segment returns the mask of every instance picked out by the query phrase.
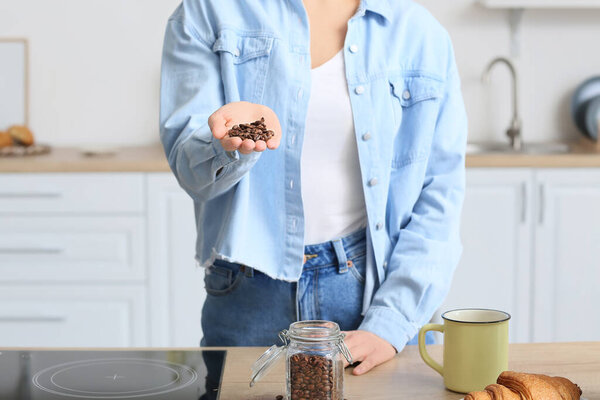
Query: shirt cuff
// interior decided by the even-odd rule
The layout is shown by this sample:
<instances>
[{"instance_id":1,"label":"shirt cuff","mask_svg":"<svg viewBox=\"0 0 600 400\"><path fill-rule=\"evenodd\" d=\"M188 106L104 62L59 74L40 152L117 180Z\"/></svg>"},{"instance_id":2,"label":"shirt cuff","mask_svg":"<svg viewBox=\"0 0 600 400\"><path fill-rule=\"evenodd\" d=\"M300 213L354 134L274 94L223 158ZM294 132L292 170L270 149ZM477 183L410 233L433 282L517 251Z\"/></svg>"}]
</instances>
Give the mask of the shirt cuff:
<instances>
[{"instance_id":1,"label":"shirt cuff","mask_svg":"<svg viewBox=\"0 0 600 400\"><path fill-rule=\"evenodd\" d=\"M229 166L236 162L242 164L249 163L252 165L257 161L260 156L260 152L253 152L249 154L242 154L238 151L225 151L222 146L220 141L212 139L212 145L215 156L215 161L213 164L213 172L217 179L225 175Z\"/></svg>"},{"instance_id":2,"label":"shirt cuff","mask_svg":"<svg viewBox=\"0 0 600 400\"><path fill-rule=\"evenodd\" d=\"M401 314L395 311L390 308L378 306L371 306L368 310L358 330L364 330L375 334L388 342L399 352L403 349L408 341L409 341L418 333L419 327L409 321Z\"/></svg>"}]
</instances>

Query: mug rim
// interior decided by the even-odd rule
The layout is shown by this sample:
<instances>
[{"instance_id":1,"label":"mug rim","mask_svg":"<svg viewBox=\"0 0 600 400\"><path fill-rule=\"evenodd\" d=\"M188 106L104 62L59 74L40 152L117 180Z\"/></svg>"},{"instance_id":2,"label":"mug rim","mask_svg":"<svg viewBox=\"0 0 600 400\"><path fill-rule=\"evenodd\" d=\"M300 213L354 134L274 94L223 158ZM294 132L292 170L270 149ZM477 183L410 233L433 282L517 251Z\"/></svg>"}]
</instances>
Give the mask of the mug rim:
<instances>
[{"instance_id":1,"label":"mug rim","mask_svg":"<svg viewBox=\"0 0 600 400\"><path fill-rule=\"evenodd\" d=\"M511 315L507 312L495 309L479 308L457 308L459 309L454 309L444 312L441 316L444 320L458 323L469 324L489 324L498 323L502 322L507 321L511 318ZM456 311L491 311L499 313L504 315L504 318L488 321L463 321L450 318L445 315L449 313Z\"/></svg>"}]
</instances>

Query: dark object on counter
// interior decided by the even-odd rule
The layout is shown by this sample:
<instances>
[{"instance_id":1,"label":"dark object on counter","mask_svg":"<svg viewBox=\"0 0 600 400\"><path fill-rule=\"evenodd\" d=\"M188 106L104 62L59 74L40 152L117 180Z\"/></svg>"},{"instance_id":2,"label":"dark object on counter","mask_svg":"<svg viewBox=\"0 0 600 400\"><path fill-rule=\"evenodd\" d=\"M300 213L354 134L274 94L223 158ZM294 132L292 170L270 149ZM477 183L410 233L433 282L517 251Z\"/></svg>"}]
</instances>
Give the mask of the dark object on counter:
<instances>
[{"instance_id":1,"label":"dark object on counter","mask_svg":"<svg viewBox=\"0 0 600 400\"><path fill-rule=\"evenodd\" d=\"M573 96L571 104L571 112L573 120L580 132L596 141L598 140L598 121L593 119L598 117L599 112L598 103L600 96L600 76L589 79L582 83L576 90Z\"/></svg>"},{"instance_id":2,"label":"dark object on counter","mask_svg":"<svg viewBox=\"0 0 600 400\"><path fill-rule=\"evenodd\" d=\"M228 136L233 137L239 137L243 140L248 139L255 141L255 142L260 140L267 141L274 136L274 132L271 130L267 130L264 117L261 119L251 123L235 125L228 132Z\"/></svg>"},{"instance_id":3,"label":"dark object on counter","mask_svg":"<svg viewBox=\"0 0 600 400\"><path fill-rule=\"evenodd\" d=\"M593 140L598 141L598 136L600 133L600 95L594 99L595 100L590 101L586 108L585 115L585 123L587 131Z\"/></svg>"},{"instance_id":4,"label":"dark object on counter","mask_svg":"<svg viewBox=\"0 0 600 400\"><path fill-rule=\"evenodd\" d=\"M219 396L225 355L225 351L148 351L144 350L102 351L39 351L17 350L17 351L0 351L0 400L62 400L70 398L89 399L125 399L164 400L217 400Z\"/></svg>"}]
</instances>

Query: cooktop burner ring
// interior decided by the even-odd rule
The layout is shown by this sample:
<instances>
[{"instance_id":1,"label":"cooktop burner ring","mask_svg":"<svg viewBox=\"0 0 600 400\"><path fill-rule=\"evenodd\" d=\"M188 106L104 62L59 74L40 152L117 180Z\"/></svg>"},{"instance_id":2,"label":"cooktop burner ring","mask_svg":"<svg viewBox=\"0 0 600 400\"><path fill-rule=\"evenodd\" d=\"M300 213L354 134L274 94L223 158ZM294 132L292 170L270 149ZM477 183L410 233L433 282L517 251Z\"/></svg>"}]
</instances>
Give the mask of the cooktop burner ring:
<instances>
[{"instance_id":1,"label":"cooktop burner ring","mask_svg":"<svg viewBox=\"0 0 600 400\"><path fill-rule=\"evenodd\" d=\"M50 393L68 397L94 399L118 399L137 398L160 395L180 390L194 383L198 378L198 374L193 368L183 365L161 360L152 360L137 358L107 358L103 359L92 359L58 364L42 370L34 375L32 382L38 389ZM57 376L68 371L82 368L99 366L112 364L122 367L127 365L148 366L165 370L174 375L173 379L161 385L137 390L119 391L120 392L82 390L66 387L57 382ZM115 374L114 380L126 377ZM114 378L109 375L103 378ZM174 384L178 385L171 388Z\"/></svg>"}]
</instances>

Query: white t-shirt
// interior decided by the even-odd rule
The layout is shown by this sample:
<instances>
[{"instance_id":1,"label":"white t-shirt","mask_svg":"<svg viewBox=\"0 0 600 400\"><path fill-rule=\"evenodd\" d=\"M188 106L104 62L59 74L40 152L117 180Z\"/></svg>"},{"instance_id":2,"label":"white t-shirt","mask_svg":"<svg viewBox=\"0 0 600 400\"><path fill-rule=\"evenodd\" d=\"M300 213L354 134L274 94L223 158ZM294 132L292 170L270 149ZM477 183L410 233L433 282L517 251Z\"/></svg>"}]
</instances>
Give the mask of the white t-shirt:
<instances>
[{"instance_id":1,"label":"white t-shirt","mask_svg":"<svg viewBox=\"0 0 600 400\"><path fill-rule=\"evenodd\" d=\"M345 74L344 55L342 50L330 60L311 71L312 79L311 95L309 100L301 161L301 188L305 220L305 244L316 244L344 236L366 226L367 218L353 118Z\"/></svg>"}]
</instances>

